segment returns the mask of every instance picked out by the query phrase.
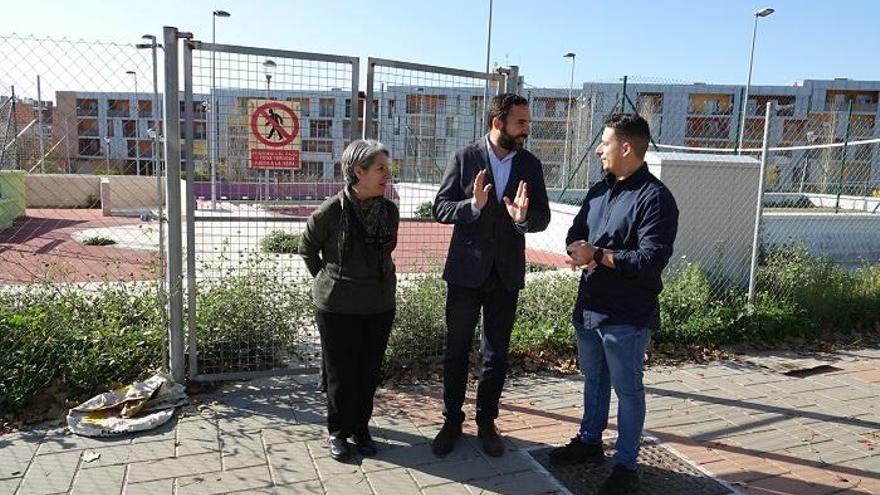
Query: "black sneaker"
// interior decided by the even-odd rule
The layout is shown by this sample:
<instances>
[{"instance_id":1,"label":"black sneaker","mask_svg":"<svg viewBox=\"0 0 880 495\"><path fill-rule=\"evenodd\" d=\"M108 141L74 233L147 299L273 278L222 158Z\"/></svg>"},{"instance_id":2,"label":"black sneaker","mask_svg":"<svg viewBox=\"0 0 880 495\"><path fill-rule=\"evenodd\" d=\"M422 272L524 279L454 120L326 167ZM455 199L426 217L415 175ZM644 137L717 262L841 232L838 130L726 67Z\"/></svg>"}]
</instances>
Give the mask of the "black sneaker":
<instances>
[{"instance_id":1,"label":"black sneaker","mask_svg":"<svg viewBox=\"0 0 880 495\"><path fill-rule=\"evenodd\" d=\"M604 448L601 442L593 444L583 443L578 436L572 438L567 445L553 449L549 455L550 461L556 465L566 465L579 463L583 462L597 464L605 461Z\"/></svg>"},{"instance_id":2,"label":"black sneaker","mask_svg":"<svg viewBox=\"0 0 880 495\"><path fill-rule=\"evenodd\" d=\"M374 456L378 452L378 448L369 433L353 434L353 438L357 452L366 457Z\"/></svg>"},{"instance_id":3,"label":"black sneaker","mask_svg":"<svg viewBox=\"0 0 880 495\"><path fill-rule=\"evenodd\" d=\"M438 433L432 443L432 451L435 456L442 457L449 453L454 449L456 441L461 437L462 433L461 424L454 424L447 421Z\"/></svg>"},{"instance_id":4,"label":"black sneaker","mask_svg":"<svg viewBox=\"0 0 880 495\"><path fill-rule=\"evenodd\" d=\"M499 457L503 455L505 449L501 438L492 422L481 425L478 425L478 437L481 438L483 451L490 456L495 457Z\"/></svg>"},{"instance_id":5,"label":"black sneaker","mask_svg":"<svg viewBox=\"0 0 880 495\"><path fill-rule=\"evenodd\" d=\"M349 444L347 439L330 435L327 441L330 457L340 462L345 461L349 458L350 454Z\"/></svg>"},{"instance_id":6,"label":"black sneaker","mask_svg":"<svg viewBox=\"0 0 880 495\"><path fill-rule=\"evenodd\" d=\"M640 482L639 474L637 470L630 470L619 464L614 466L612 472L602 485L599 490L597 495L630 495L635 493L639 490Z\"/></svg>"}]
</instances>

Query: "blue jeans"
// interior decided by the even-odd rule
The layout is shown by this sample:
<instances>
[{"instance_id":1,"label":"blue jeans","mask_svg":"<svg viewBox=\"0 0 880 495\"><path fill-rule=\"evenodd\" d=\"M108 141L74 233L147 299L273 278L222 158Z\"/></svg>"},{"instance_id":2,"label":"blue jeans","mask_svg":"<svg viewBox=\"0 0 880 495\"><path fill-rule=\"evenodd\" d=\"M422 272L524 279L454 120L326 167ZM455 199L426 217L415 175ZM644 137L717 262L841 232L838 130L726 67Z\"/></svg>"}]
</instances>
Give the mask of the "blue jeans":
<instances>
[{"instance_id":1,"label":"blue jeans","mask_svg":"<svg viewBox=\"0 0 880 495\"><path fill-rule=\"evenodd\" d=\"M600 443L608 422L611 386L613 386L618 398L618 434L614 461L629 469L635 469L646 412L645 397L643 382L643 361L646 348L650 340L651 329L632 325L609 325L596 328L587 328L575 321L580 369L585 378L584 385L584 412L579 433L580 440L585 443Z\"/></svg>"}]
</instances>

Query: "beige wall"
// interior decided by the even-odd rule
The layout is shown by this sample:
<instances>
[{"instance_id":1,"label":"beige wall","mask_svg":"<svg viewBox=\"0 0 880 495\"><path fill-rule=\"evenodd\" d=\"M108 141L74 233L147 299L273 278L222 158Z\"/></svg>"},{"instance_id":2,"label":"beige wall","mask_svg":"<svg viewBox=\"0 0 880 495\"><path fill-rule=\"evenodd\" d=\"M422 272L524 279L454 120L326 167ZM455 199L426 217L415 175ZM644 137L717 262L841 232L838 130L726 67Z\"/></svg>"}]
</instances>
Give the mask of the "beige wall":
<instances>
[{"instance_id":1,"label":"beige wall","mask_svg":"<svg viewBox=\"0 0 880 495\"><path fill-rule=\"evenodd\" d=\"M109 182L110 206L112 211L139 209L152 209L158 206L157 182L155 176L106 176L71 174L28 174L26 178L26 196L28 208L83 208L89 203L89 196L100 198L100 185L102 178ZM163 177L162 190L165 186Z\"/></svg>"},{"instance_id":2,"label":"beige wall","mask_svg":"<svg viewBox=\"0 0 880 495\"><path fill-rule=\"evenodd\" d=\"M673 153L649 153L646 159L653 174L659 178L673 193L679 208L679 224L673 258L669 267L674 268L683 262L695 262L712 272L737 283L744 284L748 282L759 173L759 162L752 157Z\"/></svg>"},{"instance_id":3,"label":"beige wall","mask_svg":"<svg viewBox=\"0 0 880 495\"><path fill-rule=\"evenodd\" d=\"M99 187L100 177L92 175L62 174L28 174L25 181L26 185L27 208L81 208L86 206L90 195L97 199L100 194Z\"/></svg>"}]
</instances>

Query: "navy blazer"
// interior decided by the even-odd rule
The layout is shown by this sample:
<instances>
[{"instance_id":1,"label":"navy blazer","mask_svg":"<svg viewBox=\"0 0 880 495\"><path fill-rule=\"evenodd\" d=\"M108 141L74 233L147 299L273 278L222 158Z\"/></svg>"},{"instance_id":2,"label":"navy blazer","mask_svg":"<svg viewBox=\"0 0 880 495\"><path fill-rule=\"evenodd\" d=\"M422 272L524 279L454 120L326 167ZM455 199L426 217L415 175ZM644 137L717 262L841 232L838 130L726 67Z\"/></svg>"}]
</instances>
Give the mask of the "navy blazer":
<instances>
[{"instance_id":1,"label":"navy blazer","mask_svg":"<svg viewBox=\"0 0 880 495\"><path fill-rule=\"evenodd\" d=\"M494 264L503 285L508 290L519 290L525 285L525 235L516 226L507 211L505 205L497 200L494 179L489 161L486 139L482 138L455 153L448 165L432 208L433 217L441 223L454 225L443 276L448 283L476 289L486 281ZM526 182L529 199L529 208L527 214L527 232L539 232L545 230L550 220L550 209L540 160L527 150L519 150L512 160L510 176L503 195L514 200L520 180ZM488 202L477 217L472 210L473 185L477 172L487 169L487 182L493 185Z\"/></svg>"}]
</instances>

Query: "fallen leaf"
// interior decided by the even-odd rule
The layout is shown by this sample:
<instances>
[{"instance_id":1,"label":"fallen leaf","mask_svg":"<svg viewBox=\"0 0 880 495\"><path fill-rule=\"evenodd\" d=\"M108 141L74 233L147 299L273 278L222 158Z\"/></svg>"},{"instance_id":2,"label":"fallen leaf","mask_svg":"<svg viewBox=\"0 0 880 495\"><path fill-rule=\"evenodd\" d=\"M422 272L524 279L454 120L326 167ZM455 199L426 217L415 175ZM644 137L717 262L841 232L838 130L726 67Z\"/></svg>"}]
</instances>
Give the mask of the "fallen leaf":
<instances>
[{"instance_id":1,"label":"fallen leaf","mask_svg":"<svg viewBox=\"0 0 880 495\"><path fill-rule=\"evenodd\" d=\"M91 451L84 451L82 455L83 462L88 463L92 462L100 458L101 454L97 452Z\"/></svg>"}]
</instances>

